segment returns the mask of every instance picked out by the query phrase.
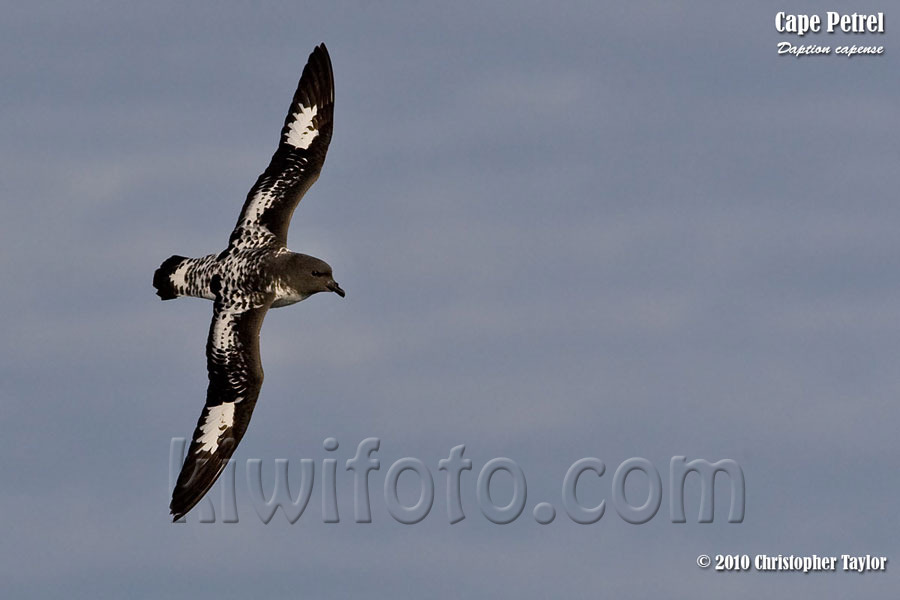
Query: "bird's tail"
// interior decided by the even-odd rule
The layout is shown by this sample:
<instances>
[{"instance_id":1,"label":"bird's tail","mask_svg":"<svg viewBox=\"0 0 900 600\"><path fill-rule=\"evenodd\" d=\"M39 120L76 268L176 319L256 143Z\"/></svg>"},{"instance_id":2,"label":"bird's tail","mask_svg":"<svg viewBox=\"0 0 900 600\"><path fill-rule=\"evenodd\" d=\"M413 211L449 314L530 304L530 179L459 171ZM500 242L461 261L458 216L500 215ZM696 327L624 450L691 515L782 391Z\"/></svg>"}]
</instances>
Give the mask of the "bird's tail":
<instances>
[{"instance_id":1,"label":"bird's tail","mask_svg":"<svg viewBox=\"0 0 900 600\"><path fill-rule=\"evenodd\" d=\"M157 295L163 300L173 299L180 295L173 280L173 276L178 269L187 258L182 256L174 255L164 261L158 269L154 272L153 282Z\"/></svg>"},{"instance_id":2,"label":"bird's tail","mask_svg":"<svg viewBox=\"0 0 900 600\"><path fill-rule=\"evenodd\" d=\"M160 267L154 272L153 283L161 300L172 299L181 296L189 296L210 299L215 299L215 294L212 290L211 284L213 276L217 273L216 255L212 254L199 258L188 258L176 255L172 256L162 263Z\"/></svg>"}]
</instances>

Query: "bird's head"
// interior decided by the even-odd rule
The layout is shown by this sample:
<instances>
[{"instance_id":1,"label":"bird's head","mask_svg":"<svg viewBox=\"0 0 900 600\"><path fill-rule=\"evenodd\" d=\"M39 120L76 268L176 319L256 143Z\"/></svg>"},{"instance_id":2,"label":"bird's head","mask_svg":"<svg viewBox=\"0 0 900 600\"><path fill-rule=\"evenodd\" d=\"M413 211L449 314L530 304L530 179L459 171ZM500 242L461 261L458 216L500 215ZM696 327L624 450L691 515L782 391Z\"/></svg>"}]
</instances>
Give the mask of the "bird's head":
<instances>
[{"instance_id":1,"label":"bird's head","mask_svg":"<svg viewBox=\"0 0 900 600\"><path fill-rule=\"evenodd\" d=\"M334 292L343 298L345 293L334 279L331 267L326 262L311 256L300 254L295 254L292 269L298 291L311 295L320 292Z\"/></svg>"}]
</instances>

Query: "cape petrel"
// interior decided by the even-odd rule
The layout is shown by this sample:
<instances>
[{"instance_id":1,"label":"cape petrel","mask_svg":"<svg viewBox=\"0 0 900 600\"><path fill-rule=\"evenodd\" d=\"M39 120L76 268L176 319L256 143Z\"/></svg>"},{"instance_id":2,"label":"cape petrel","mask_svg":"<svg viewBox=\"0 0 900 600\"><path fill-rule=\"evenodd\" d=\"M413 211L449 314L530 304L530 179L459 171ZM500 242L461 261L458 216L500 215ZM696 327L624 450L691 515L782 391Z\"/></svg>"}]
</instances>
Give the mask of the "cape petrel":
<instances>
[{"instance_id":1,"label":"cape petrel","mask_svg":"<svg viewBox=\"0 0 900 600\"><path fill-rule=\"evenodd\" d=\"M154 273L153 284L162 301L185 295L213 300L213 315L206 347L209 384L205 404L172 495L170 510L176 522L196 505L216 481L245 433L264 378L259 349L259 330L268 308L291 305L319 292L334 292L342 297L346 294L333 278L331 266L318 258L289 251L286 246L290 218L301 198L319 176L332 135L334 91L332 67L325 44L321 44L309 55L281 132L278 147L265 171L251 188L225 251L200 258L170 257Z\"/></svg>"}]
</instances>

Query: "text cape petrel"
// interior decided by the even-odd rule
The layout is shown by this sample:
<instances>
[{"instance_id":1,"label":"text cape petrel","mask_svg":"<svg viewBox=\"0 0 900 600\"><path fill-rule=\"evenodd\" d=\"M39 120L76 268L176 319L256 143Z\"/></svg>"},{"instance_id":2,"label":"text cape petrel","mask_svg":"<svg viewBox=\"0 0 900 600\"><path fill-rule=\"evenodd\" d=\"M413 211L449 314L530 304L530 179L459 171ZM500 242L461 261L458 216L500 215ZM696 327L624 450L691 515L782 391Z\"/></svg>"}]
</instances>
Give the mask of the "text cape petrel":
<instances>
[{"instance_id":1,"label":"text cape petrel","mask_svg":"<svg viewBox=\"0 0 900 600\"><path fill-rule=\"evenodd\" d=\"M272 160L250 191L224 252L195 259L172 255L155 273L153 282L162 300L188 295L214 300L213 316L206 347L209 382L206 401L172 495L170 509L175 521L182 517L202 499L221 473L245 433L263 381L259 347L259 330L268 309L298 302L317 292L330 291L345 296L343 291L334 280L330 266L317 258L288 251L286 244L291 215L302 197L319 176L332 135L334 92L332 66L324 43L314 49L304 68Z\"/></svg>"}]
</instances>

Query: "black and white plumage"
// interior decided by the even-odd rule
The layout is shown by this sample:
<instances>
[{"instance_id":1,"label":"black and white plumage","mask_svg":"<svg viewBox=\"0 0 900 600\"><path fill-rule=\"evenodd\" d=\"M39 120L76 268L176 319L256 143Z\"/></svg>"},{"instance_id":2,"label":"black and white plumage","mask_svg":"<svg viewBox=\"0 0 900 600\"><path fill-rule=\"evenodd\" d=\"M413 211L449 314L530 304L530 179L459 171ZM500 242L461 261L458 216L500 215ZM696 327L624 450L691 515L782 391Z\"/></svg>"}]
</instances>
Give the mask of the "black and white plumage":
<instances>
[{"instance_id":1,"label":"black and white plumage","mask_svg":"<svg viewBox=\"0 0 900 600\"><path fill-rule=\"evenodd\" d=\"M225 251L196 259L172 255L154 273L153 284L162 300L188 295L213 300L214 306L206 349L209 382L206 400L172 496L170 511L177 521L199 502L221 473L245 433L263 381L259 347L259 331L267 309L296 303L318 292L331 291L343 297L345 293L333 279L331 267L317 258L289 251L286 246L289 223L296 205L319 176L331 138L334 96L332 66L324 43L313 50L304 68L272 160L250 191Z\"/></svg>"}]
</instances>

